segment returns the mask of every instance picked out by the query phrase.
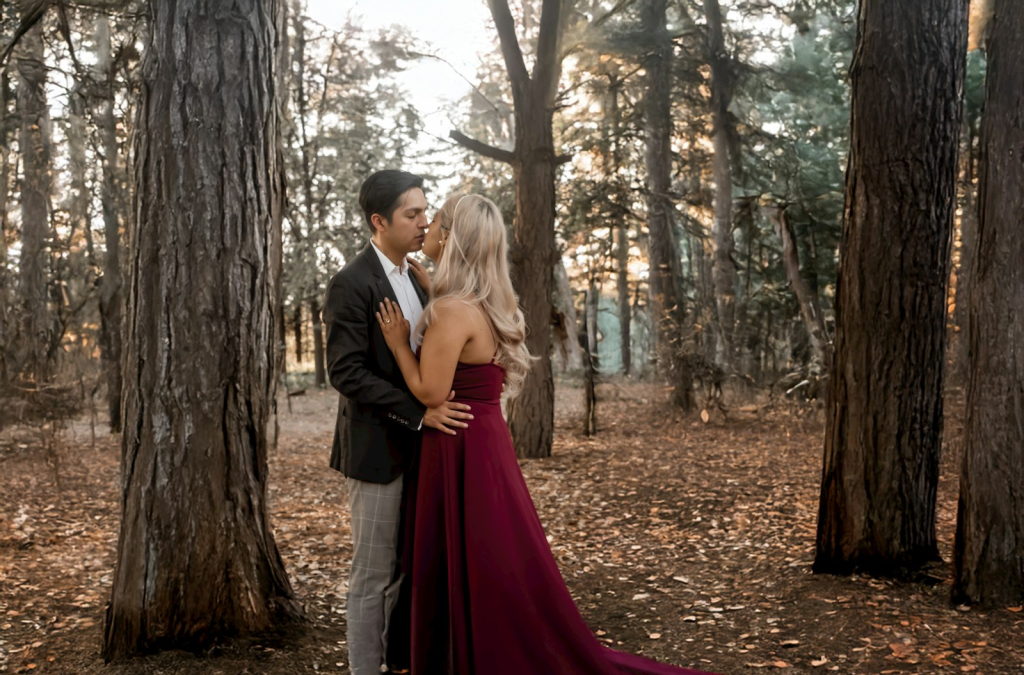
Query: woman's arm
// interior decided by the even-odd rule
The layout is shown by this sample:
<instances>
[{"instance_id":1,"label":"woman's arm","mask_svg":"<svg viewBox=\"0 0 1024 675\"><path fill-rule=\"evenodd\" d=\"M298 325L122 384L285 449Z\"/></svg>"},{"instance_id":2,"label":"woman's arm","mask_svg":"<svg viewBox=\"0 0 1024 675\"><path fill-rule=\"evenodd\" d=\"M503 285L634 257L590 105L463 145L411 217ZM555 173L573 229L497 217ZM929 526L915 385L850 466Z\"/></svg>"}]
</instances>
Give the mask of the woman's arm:
<instances>
[{"instance_id":1,"label":"woman's arm","mask_svg":"<svg viewBox=\"0 0 1024 675\"><path fill-rule=\"evenodd\" d=\"M434 304L435 320L424 334L420 357L418 362L409 344L410 325L408 321L403 317L399 306L386 299L377 315L385 340L394 354L409 389L414 396L427 407L436 407L445 401L451 389L457 364L464 347L472 335L473 322L469 307L459 300L449 299L442 300Z\"/></svg>"}]
</instances>

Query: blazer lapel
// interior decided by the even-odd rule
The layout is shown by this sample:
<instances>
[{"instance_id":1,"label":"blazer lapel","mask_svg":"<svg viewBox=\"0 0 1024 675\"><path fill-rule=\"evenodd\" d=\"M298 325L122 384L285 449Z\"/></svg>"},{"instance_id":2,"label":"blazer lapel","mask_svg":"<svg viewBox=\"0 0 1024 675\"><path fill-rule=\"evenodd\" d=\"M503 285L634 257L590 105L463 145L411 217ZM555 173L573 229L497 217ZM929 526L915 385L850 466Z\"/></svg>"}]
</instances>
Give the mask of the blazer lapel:
<instances>
[{"instance_id":1,"label":"blazer lapel","mask_svg":"<svg viewBox=\"0 0 1024 675\"><path fill-rule=\"evenodd\" d=\"M384 269L372 244L368 243L362 254L376 279L376 285L382 296L387 298L397 305L398 301L397 297Z\"/></svg>"}]
</instances>

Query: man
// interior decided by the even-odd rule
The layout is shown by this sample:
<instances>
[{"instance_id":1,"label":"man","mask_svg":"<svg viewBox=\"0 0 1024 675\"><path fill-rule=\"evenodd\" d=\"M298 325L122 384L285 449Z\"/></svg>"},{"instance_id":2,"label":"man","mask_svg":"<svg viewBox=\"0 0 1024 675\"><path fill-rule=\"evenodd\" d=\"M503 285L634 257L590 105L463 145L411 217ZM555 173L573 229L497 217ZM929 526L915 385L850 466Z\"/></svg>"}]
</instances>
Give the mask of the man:
<instances>
[{"instance_id":1,"label":"man","mask_svg":"<svg viewBox=\"0 0 1024 675\"><path fill-rule=\"evenodd\" d=\"M415 324L428 297L410 273L406 255L421 249L428 224L422 178L403 171L387 170L374 173L361 186L359 200L372 235L371 242L332 279L327 288L322 317L327 327L326 359L331 383L341 394L330 466L347 476L353 540L353 559L347 598L347 637L351 675L367 675L388 671L385 664L390 616L397 601L402 579L396 563L404 476L419 448L421 427L429 426L447 433L468 426L460 420L471 419L466 405L452 402L427 410L409 392L374 315L385 297L398 304L407 318Z\"/></svg>"}]
</instances>

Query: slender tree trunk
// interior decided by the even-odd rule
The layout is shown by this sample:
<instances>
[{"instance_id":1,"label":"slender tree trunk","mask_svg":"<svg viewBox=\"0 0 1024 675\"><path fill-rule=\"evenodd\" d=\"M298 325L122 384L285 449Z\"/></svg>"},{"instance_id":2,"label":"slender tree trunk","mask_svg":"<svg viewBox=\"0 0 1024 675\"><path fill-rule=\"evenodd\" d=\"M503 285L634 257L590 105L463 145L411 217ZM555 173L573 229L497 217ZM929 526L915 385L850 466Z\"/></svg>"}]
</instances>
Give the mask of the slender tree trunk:
<instances>
[{"instance_id":1,"label":"slender tree trunk","mask_svg":"<svg viewBox=\"0 0 1024 675\"><path fill-rule=\"evenodd\" d=\"M620 164L619 139L620 115L618 103L621 81L613 75L609 88L607 114L609 132L607 142L607 155L605 165L609 167L608 175L614 190L612 194L613 210L616 214L616 223L614 229L616 261L616 282L620 335L620 357L623 374L629 376L631 369L631 324L629 278L629 255L630 243L626 219L626 210L619 202L619 170Z\"/></svg>"},{"instance_id":2,"label":"slender tree trunk","mask_svg":"<svg viewBox=\"0 0 1024 675\"><path fill-rule=\"evenodd\" d=\"M988 64L981 146L979 244L970 275L973 279L969 307L970 363L956 539L954 599L997 607L1020 605L1024 599L1024 443L1024 265L1024 160L1024 24L1024 6L1018 0L997 0L988 45Z\"/></svg>"},{"instance_id":3,"label":"slender tree trunk","mask_svg":"<svg viewBox=\"0 0 1024 675\"><path fill-rule=\"evenodd\" d=\"M624 219L616 225L616 261L617 265L616 276L616 284L619 319L621 360L623 374L628 376L631 372L632 362L630 296L628 270L630 241Z\"/></svg>"},{"instance_id":4,"label":"slender tree trunk","mask_svg":"<svg viewBox=\"0 0 1024 675\"><path fill-rule=\"evenodd\" d=\"M296 362L302 362L304 356L303 341L303 326L302 307L300 303L296 302L294 308L293 320Z\"/></svg>"},{"instance_id":5,"label":"slender tree trunk","mask_svg":"<svg viewBox=\"0 0 1024 675\"><path fill-rule=\"evenodd\" d=\"M120 215L122 172L119 161L120 153L114 109L116 77L112 56L109 19L102 13L96 19L97 78L102 87L99 116L99 125L103 151L101 199L104 228L105 254L99 292L99 303L101 322L100 348L107 389L107 404L111 432L121 432L121 403L122 309L123 305L121 268Z\"/></svg>"},{"instance_id":6,"label":"slender tree trunk","mask_svg":"<svg viewBox=\"0 0 1024 675\"><path fill-rule=\"evenodd\" d=\"M731 60L725 49L722 16L718 0L704 0L708 34L708 46L711 76L712 139L714 150L713 171L715 183L713 237L714 251L713 275L717 316L716 364L731 369L734 358L734 334L736 326L736 296L737 272L733 256L735 245L733 234L732 193L732 173L729 146L730 127L728 119L728 110L733 94L733 76L731 70Z\"/></svg>"},{"instance_id":7,"label":"slender tree trunk","mask_svg":"<svg viewBox=\"0 0 1024 675\"><path fill-rule=\"evenodd\" d=\"M814 571L844 573L859 569L882 575L904 576L938 557L935 527L935 510L942 426L942 384L950 237L956 200L957 155L966 46L966 0L862 0L859 13L858 41L852 68L852 128L837 297L837 329L829 389L825 454Z\"/></svg>"},{"instance_id":8,"label":"slender tree trunk","mask_svg":"<svg viewBox=\"0 0 1024 675\"><path fill-rule=\"evenodd\" d=\"M968 319L971 290L971 278L974 267L977 247L978 225L978 206L975 198L974 175L975 152L973 147L974 136L970 123L964 123L963 128L963 141L961 145L961 186L964 193L960 220L960 235L961 243L959 264L956 275L953 322L957 332L953 340L951 366L953 382L958 384L965 383L970 368L969 353Z\"/></svg>"},{"instance_id":9,"label":"slender tree trunk","mask_svg":"<svg viewBox=\"0 0 1024 675\"><path fill-rule=\"evenodd\" d=\"M563 262L559 257L554 266L554 274L555 304L553 308L554 312L555 335L557 339L563 370L574 370L578 371L583 368L583 360L577 326L578 320L574 302L573 294Z\"/></svg>"},{"instance_id":10,"label":"slender tree trunk","mask_svg":"<svg viewBox=\"0 0 1024 675\"><path fill-rule=\"evenodd\" d=\"M90 197L87 185L86 146L87 141L86 116L86 105L83 88L81 82L76 82L69 93L67 110L66 139L68 151L68 172L70 176L69 192L65 197L64 206L68 214L70 233L69 238L80 232L86 235L88 243L89 239L87 224ZM93 253L90 247L89 256Z\"/></svg>"},{"instance_id":11,"label":"slender tree trunk","mask_svg":"<svg viewBox=\"0 0 1024 675\"><path fill-rule=\"evenodd\" d=\"M599 365L600 361L599 354L599 326L598 319L600 303L600 287L596 278L596 274L592 273L589 283L586 299L585 318L587 326L587 345L595 365Z\"/></svg>"},{"instance_id":12,"label":"slender tree trunk","mask_svg":"<svg viewBox=\"0 0 1024 675\"><path fill-rule=\"evenodd\" d=\"M276 8L273 0L249 0L229 5L203 0L189 6L158 1L149 5L150 25L134 149L134 219L129 233L130 273L126 339L122 478L122 518L110 604L107 611L103 653L108 660L154 649L201 647L226 636L264 632L300 614L269 525L266 497L268 416L274 388L275 331L274 222L281 197L277 175L277 110L273 75Z\"/></svg>"},{"instance_id":13,"label":"slender tree trunk","mask_svg":"<svg viewBox=\"0 0 1024 675\"><path fill-rule=\"evenodd\" d=\"M596 390L597 368L596 310L593 309L597 292L597 286L592 276L584 301L585 313L583 343L584 406L584 426L583 431L586 436L594 436L597 432Z\"/></svg>"},{"instance_id":14,"label":"slender tree trunk","mask_svg":"<svg viewBox=\"0 0 1024 675\"><path fill-rule=\"evenodd\" d=\"M805 327L809 336L817 365L822 371L826 371L832 362L831 346L828 336L820 303L817 293L812 291L802 275L794 231L784 208L779 208L776 219L782 243L783 261L787 276L798 302Z\"/></svg>"},{"instance_id":15,"label":"slender tree trunk","mask_svg":"<svg viewBox=\"0 0 1024 675\"><path fill-rule=\"evenodd\" d=\"M311 327L311 331L313 336L314 352L315 386L319 388L325 388L326 384L325 355L321 314L321 309L318 300L314 299L310 301Z\"/></svg>"},{"instance_id":16,"label":"slender tree trunk","mask_svg":"<svg viewBox=\"0 0 1024 675\"><path fill-rule=\"evenodd\" d=\"M672 403L688 412L696 408L693 390L693 376L681 346L685 315L680 284L680 257L672 220L673 207L669 196L671 173L670 63L672 48L666 26L666 0L645 0L643 7L644 34L649 35L653 45L644 60L647 82L644 98L646 145L645 161L647 174L650 282L650 303L653 328L657 333L658 359L673 388Z\"/></svg>"},{"instance_id":17,"label":"slender tree trunk","mask_svg":"<svg viewBox=\"0 0 1024 675\"><path fill-rule=\"evenodd\" d=\"M46 73L41 22L37 24L21 38L16 57L19 79L17 105L20 122L19 146L23 167L23 179L20 186L22 228L20 264L21 338L22 346L20 350L21 372L37 383L44 383L50 377L47 353L51 338L51 317L47 286L48 282L48 242L50 238L50 120L46 94Z\"/></svg>"},{"instance_id":18,"label":"slender tree trunk","mask_svg":"<svg viewBox=\"0 0 1024 675\"><path fill-rule=\"evenodd\" d=\"M0 383L7 382L10 376L9 368L11 356L10 351L14 331L11 322L12 317L10 311L11 292L8 268L8 235L10 228L7 210L10 190L10 139L14 116L10 115L10 103L12 99L10 87L9 69L5 68L0 73ZM4 43L8 36L4 35Z\"/></svg>"}]
</instances>

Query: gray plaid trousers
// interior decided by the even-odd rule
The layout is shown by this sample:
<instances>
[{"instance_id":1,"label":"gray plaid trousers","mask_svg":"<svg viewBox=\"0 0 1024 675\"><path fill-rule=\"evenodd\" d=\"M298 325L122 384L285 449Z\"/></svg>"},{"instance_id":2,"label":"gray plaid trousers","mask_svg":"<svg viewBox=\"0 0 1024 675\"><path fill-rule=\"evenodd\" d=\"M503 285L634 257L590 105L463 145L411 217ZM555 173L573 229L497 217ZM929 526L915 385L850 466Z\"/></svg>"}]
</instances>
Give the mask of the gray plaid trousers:
<instances>
[{"instance_id":1,"label":"gray plaid trousers","mask_svg":"<svg viewBox=\"0 0 1024 675\"><path fill-rule=\"evenodd\" d=\"M389 483L379 484L348 478L349 501L353 542L353 558L347 597L347 638L351 675L371 675L385 671L384 659L387 652L387 633L391 613L398 599L402 576L398 571L397 553L403 480L401 476Z\"/></svg>"}]
</instances>

